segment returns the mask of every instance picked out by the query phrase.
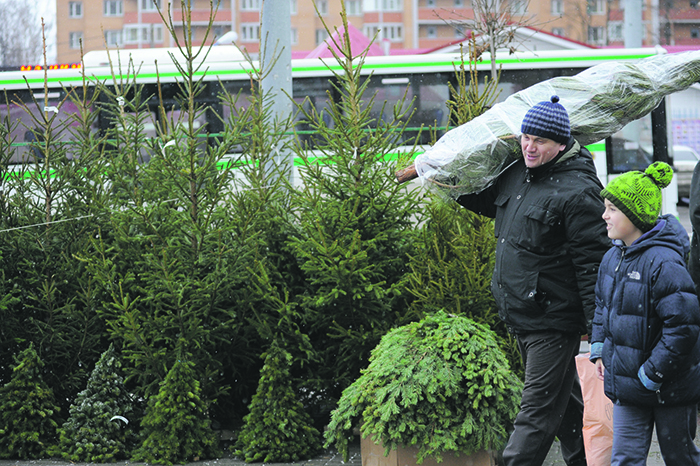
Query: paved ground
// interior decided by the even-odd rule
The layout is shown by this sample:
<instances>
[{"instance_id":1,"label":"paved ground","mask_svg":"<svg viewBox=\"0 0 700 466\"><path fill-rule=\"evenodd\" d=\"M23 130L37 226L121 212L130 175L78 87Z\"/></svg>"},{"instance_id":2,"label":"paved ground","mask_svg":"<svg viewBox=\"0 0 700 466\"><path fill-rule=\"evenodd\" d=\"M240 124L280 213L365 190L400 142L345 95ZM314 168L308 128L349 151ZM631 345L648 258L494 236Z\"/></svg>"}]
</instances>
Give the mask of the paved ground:
<instances>
[{"instance_id":1,"label":"paved ground","mask_svg":"<svg viewBox=\"0 0 700 466\"><path fill-rule=\"evenodd\" d=\"M679 220L688 232L690 234L691 230L691 226L689 218L688 205L677 205Z\"/></svg>"},{"instance_id":2,"label":"paved ground","mask_svg":"<svg viewBox=\"0 0 700 466\"><path fill-rule=\"evenodd\" d=\"M348 463L344 463L341 456L333 449L327 450L310 460L293 463L265 463L264 466L363 466L359 443L350 446L350 455ZM24 461L0 460L0 466L78 466L85 465L85 463L72 463L55 460L36 460ZM247 466L247 464L235 458L226 457L218 459L202 461L195 463L191 463L187 466ZM559 448L558 442L556 441L542 466L565 466ZM656 441L654 436L648 460L647 466L664 466ZM119 462L121 463L107 463L117 466L135 466L142 463ZM696 444L700 446L700 437L696 437Z\"/></svg>"},{"instance_id":3,"label":"paved ground","mask_svg":"<svg viewBox=\"0 0 700 466\"><path fill-rule=\"evenodd\" d=\"M344 463L341 456L333 449L326 450L316 457L310 460L284 464L266 463L264 466L362 466L362 461L359 442L350 446L350 457L348 462ZM0 466L80 466L80 463L72 463L55 460L40 460L22 461L0 460ZM247 464L235 458L226 457L218 459L191 463L191 466L243 466ZM565 466L560 451L558 442L555 442L543 466ZM648 460L647 466L663 466L664 464L654 435ZM687 206L679 205L678 209L679 219L689 233L690 225ZM124 466L135 465L140 463L120 462L122 463L110 463L118 466ZM700 435L696 437L695 443L700 447Z\"/></svg>"},{"instance_id":4,"label":"paved ground","mask_svg":"<svg viewBox=\"0 0 700 466\"><path fill-rule=\"evenodd\" d=\"M359 441L357 444L351 445L349 449L349 461L344 463L341 456L333 449L327 450L316 457L310 460L293 463L265 463L264 466L362 466ZM87 464L85 463L73 463L55 460L38 460L22 461L0 460L0 466L79 466ZM190 466L247 466L248 464L235 458L227 457L218 459L202 461L190 464ZM142 464L144 463L117 462L119 463L107 463L108 465L121 466L128 466ZM258 465L262 465L262 463L254 463Z\"/></svg>"}]
</instances>

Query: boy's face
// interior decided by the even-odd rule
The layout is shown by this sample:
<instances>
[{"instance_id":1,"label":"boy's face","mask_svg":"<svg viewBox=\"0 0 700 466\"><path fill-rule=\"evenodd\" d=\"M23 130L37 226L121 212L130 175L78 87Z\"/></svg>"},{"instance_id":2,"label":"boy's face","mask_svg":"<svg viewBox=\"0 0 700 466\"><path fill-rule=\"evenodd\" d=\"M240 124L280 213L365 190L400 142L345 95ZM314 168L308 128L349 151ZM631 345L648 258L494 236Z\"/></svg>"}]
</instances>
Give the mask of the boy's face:
<instances>
[{"instance_id":1,"label":"boy's face","mask_svg":"<svg viewBox=\"0 0 700 466\"><path fill-rule=\"evenodd\" d=\"M561 150L565 149L566 145L561 144L553 140L534 135L522 134L521 139L521 147L525 163L528 168L536 168L552 160Z\"/></svg>"},{"instance_id":2,"label":"boy's face","mask_svg":"<svg viewBox=\"0 0 700 466\"><path fill-rule=\"evenodd\" d=\"M641 236L642 232L630 221L628 217L611 202L607 198L604 200L605 210L602 216L606 223L608 236L611 239L620 239L628 246Z\"/></svg>"}]
</instances>

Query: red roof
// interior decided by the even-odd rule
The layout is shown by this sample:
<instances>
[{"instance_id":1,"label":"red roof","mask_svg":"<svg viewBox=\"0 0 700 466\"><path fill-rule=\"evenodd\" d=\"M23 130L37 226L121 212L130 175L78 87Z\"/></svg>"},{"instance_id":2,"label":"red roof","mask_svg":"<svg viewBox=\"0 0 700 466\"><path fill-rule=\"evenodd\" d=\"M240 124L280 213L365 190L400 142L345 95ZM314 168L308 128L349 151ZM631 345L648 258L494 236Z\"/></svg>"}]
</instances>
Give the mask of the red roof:
<instances>
[{"instance_id":1,"label":"red roof","mask_svg":"<svg viewBox=\"0 0 700 466\"><path fill-rule=\"evenodd\" d=\"M366 55L369 56L383 56L384 53L382 49L377 43L373 43L359 30L350 24L348 24L348 34L351 46L352 56L358 56L364 51L369 48ZM331 50L339 51L336 43L341 45L345 38L343 25L336 29L331 36L313 50L306 55L305 58L329 58L333 56Z\"/></svg>"}]
</instances>

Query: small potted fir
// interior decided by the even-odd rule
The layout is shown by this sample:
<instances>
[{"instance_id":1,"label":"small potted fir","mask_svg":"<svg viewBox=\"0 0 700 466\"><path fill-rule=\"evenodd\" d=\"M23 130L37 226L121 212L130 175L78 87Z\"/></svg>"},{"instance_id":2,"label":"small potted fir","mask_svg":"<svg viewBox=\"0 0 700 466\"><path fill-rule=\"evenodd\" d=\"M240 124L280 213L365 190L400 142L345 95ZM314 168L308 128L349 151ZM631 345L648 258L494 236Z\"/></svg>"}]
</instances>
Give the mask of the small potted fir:
<instances>
[{"instance_id":1,"label":"small potted fir","mask_svg":"<svg viewBox=\"0 0 700 466\"><path fill-rule=\"evenodd\" d=\"M485 464L495 464L495 452L501 450L507 439L508 429L518 411L522 383L510 369L503 353L496 343L496 336L490 329L465 317L449 315L441 311L422 320L393 330L384 336L372 353L369 365L355 382L344 391L325 434L327 447L334 443L347 462L349 442L353 439L353 429L361 424L363 465L371 445L380 445L385 455L408 448L417 465L426 460L441 462L444 456L477 455L487 458ZM398 462L406 464L405 452Z\"/></svg>"}]
</instances>

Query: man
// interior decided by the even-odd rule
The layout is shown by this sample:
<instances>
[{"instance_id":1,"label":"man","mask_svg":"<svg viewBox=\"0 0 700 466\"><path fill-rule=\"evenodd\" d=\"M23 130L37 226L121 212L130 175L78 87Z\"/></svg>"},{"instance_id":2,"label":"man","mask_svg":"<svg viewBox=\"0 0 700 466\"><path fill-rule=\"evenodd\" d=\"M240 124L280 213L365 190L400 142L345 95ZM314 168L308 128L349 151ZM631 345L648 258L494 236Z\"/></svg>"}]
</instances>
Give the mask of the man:
<instances>
[{"instance_id":1,"label":"man","mask_svg":"<svg viewBox=\"0 0 700 466\"><path fill-rule=\"evenodd\" d=\"M492 281L492 290L501 318L516 337L525 368L525 379L521 408L514 423L514 429L503 454L505 466L541 466L556 436L560 439L563 458L568 466L586 466L582 433L583 402L574 358L579 352L581 335L589 332L595 309L594 289L599 265L610 244L602 217L604 206L600 193L603 188L597 176L591 154L571 137L568 114L556 95L549 100L538 103L527 112L521 124L521 146L523 157L501 174L492 185L479 193L462 196L456 201L470 210L495 219L496 260Z\"/></svg>"},{"instance_id":2,"label":"man","mask_svg":"<svg viewBox=\"0 0 700 466\"><path fill-rule=\"evenodd\" d=\"M689 197L690 197L689 208L689 217L691 224L692 230L690 251L688 261L688 269L694 282L697 294L700 296L700 162L695 166L691 181Z\"/></svg>"}]
</instances>

